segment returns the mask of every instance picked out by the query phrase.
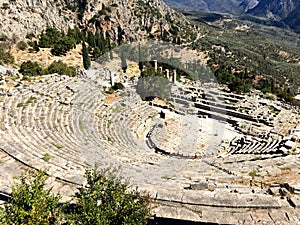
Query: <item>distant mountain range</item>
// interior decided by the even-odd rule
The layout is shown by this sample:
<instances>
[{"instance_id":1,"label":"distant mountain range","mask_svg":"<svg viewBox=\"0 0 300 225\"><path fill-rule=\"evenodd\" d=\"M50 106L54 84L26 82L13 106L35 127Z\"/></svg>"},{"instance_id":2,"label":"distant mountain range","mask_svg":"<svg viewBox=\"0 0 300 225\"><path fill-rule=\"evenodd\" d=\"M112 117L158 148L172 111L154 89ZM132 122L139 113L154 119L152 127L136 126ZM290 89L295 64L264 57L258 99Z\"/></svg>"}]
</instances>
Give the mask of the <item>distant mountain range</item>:
<instances>
[{"instance_id":1,"label":"distant mountain range","mask_svg":"<svg viewBox=\"0 0 300 225\"><path fill-rule=\"evenodd\" d=\"M171 6L171 7L194 10L224 14L229 14L237 16L246 15L263 18L264 20L267 19L272 25L287 26L293 29L298 32L300 32L300 1L298 0L236 0L165 0L165 2Z\"/></svg>"},{"instance_id":2,"label":"distant mountain range","mask_svg":"<svg viewBox=\"0 0 300 225\"><path fill-rule=\"evenodd\" d=\"M298 32L300 32L300 1L298 0L275 0L271 1L267 0L260 0L258 4L253 8L246 11L246 13L252 15L266 18L272 21L276 21L281 22L287 25L291 28Z\"/></svg>"},{"instance_id":3,"label":"distant mountain range","mask_svg":"<svg viewBox=\"0 0 300 225\"><path fill-rule=\"evenodd\" d=\"M165 2L171 6L187 8L191 9L196 10L207 12L222 13L238 15L245 12L250 9L251 9L256 6L259 2L259 0L165 0Z\"/></svg>"}]
</instances>

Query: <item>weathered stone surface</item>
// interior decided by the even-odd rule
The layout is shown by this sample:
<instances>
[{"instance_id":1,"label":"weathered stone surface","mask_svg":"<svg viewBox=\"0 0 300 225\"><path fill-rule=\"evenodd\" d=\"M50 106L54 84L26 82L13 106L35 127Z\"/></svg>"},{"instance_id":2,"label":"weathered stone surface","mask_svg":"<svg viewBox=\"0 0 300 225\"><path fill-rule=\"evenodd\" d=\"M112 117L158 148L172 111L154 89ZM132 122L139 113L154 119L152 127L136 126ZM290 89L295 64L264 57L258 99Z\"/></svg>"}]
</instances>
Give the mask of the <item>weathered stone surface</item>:
<instances>
[{"instance_id":1,"label":"weathered stone surface","mask_svg":"<svg viewBox=\"0 0 300 225\"><path fill-rule=\"evenodd\" d=\"M178 202L182 202L182 190L178 189L177 190L175 189L158 189L157 192L157 199L162 199L162 200Z\"/></svg>"},{"instance_id":2,"label":"weathered stone surface","mask_svg":"<svg viewBox=\"0 0 300 225\"><path fill-rule=\"evenodd\" d=\"M5 75L7 70L6 69L6 68L0 65L0 76Z\"/></svg>"},{"instance_id":3,"label":"weathered stone surface","mask_svg":"<svg viewBox=\"0 0 300 225\"><path fill-rule=\"evenodd\" d=\"M184 192L183 196L182 201L189 204L196 204L194 203L201 205L210 205L212 204L211 199L212 199L214 195L215 194L207 191L201 192L203 191L184 191Z\"/></svg>"},{"instance_id":4,"label":"weathered stone surface","mask_svg":"<svg viewBox=\"0 0 300 225\"><path fill-rule=\"evenodd\" d=\"M272 196L273 195L279 196L280 194L279 190L280 192L280 187L271 187L270 189L269 187L269 192Z\"/></svg>"},{"instance_id":5,"label":"weathered stone surface","mask_svg":"<svg viewBox=\"0 0 300 225\"><path fill-rule=\"evenodd\" d=\"M170 218L183 220L196 221L201 221L201 219L202 213L200 212L197 213L190 210L184 207L173 206L159 205L155 205L152 210L154 215L158 217Z\"/></svg>"},{"instance_id":6,"label":"weathered stone surface","mask_svg":"<svg viewBox=\"0 0 300 225\"><path fill-rule=\"evenodd\" d=\"M208 189L208 182L199 182L201 183L191 184L190 187L191 189L196 190L204 190Z\"/></svg>"}]
</instances>

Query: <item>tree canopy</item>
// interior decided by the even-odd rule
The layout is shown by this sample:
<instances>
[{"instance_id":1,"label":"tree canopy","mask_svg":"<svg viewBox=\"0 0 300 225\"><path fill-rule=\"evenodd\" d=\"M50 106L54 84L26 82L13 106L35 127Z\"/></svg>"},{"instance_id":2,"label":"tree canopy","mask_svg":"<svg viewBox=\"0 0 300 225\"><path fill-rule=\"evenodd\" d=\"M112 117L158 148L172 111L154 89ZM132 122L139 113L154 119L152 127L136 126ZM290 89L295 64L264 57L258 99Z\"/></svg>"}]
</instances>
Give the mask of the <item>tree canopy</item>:
<instances>
[{"instance_id":1,"label":"tree canopy","mask_svg":"<svg viewBox=\"0 0 300 225\"><path fill-rule=\"evenodd\" d=\"M77 204L74 212L72 218L77 224L88 225L92 224L97 225L105 224L107 225L111 224L112 225L117 224L122 225L135 225L146 224L150 215L149 200L149 195L142 195L136 190L129 187L129 183L126 181L123 182L121 178L117 174L117 170L102 170L98 171L97 169L92 170L88 169L86 172L85 176L87 180L87 185L79 190L79 192L75 195Z\"/></svg>"},{"instance_id":2,"label":"tree canopy","mask_svg":"<svg viewBox=\"0 0 300 225\"><path fill-rule=\"evenodd\" d=\"M42 73L42 69L40 65L36 62L28 61L24 62L21 65L19 72L23 74L23 76L27 77L31 76L35 76L43 74Z\"/></svg>"},{"instance_id":3,"label":"tree canopy","mask_svg":"<svg viewBox=\"0 0 300 225\"><path fill-rule=\"evenodd\" d=\"M51 53L56 56L64 55L70 50L76 47L76 43L78 43L79 36L79 32L78 29L70 30L67 35L66 35L55 28L51 27L47 27L45 31L41 33L39 40L39 47L44 48L51 48Z\"/></svg>"},{"instance_id":4,"label":"tree canopy","mask_svg":"<svg viewBox=\"0 0 300 225\"><path fill-rule=\"evenodd\" d=\"M11 198L7 204L5 204L4 219L6 224L25 224L29 225L44 224L56 224L60 219L61 214L61 210L58 206L58 204L60 197L59 195L55 195L51 193L51 188L45 190L46 175L45 177L46 171L37 171L31 170L24 174L20 178L20 183L15 185L12 190L12 194Z\"/></svg>"},{"instance_id":5,"label":"tree canopy","mask_svg":"<svg viewBox=\"0 0 300 225\"><path fill-rule=\"evenodd\" d=\"M1 224L52 225L62 224L69 225L116 225L139 225L146 224L150 216L150 205L149 207L150 198L148 194L142 194L137 190L130 187L128 181L120 177L117 169L112 169L98 170L95 168L86 170L85 176L87 183L84 187L79 188L73 198L76 206L72 207L67 203L63 205L59 203L61 196L52 193L52 188L45 188L47 177L46 170L41 171L30 170L20 176L18 182L14 186L12 190L11 198L5 205L4 210L0 211L0 220Z\"/></svg>"},{"instance_id":6,"label":"tree canopy","mask_svg":"<svg viewBox=\"0 0 300 225\"><path fill-rule=\"evenodd\" d=\"M46 73L49 74L57 73L61 75L75 76L76 75L76 71L74 67L69 66L66 64L62 62L64 61L59 60L57 61L52 62L46 70Z\"/></svg>"},{"instance_id":7,"label":"tree canopy","mask_svg":"<svg viewBox=\"0 0 300 225\"><path fill-rule=\"evenodd\" d=\"M123 50L122 52L121 50L121 57L120 55L121 59L121 66L124 73L126 73L127 69L127 64L126 55Z\"/></svg>"},{"instance_id":8,"label":"tree canopy","mask_svg":"<svg viewBox=\"0 0 300 225\"><path fill-rule=\"evenodd\" d=\"M82 43L82 53L83 61L83 65L85 69L89 69L91 65L91 62L88 50L84 41Z\"/></svg>"},{"instance_id":9,"label":"tree canopy","mask_svg":"<svg viewBox=\"0 0 300 225\"><path fill-rule=\"evenodd\" d=\"M170 81L166 78L165 78L163 74L157 71L155 71L153 67L149 67L143 71L141 76L138 81L136 88L136 91L141 97L144 100L152 99L156 97L163 99L167 99L170 95L171 91L171 85Z\"/></svg>"}]
</instances>

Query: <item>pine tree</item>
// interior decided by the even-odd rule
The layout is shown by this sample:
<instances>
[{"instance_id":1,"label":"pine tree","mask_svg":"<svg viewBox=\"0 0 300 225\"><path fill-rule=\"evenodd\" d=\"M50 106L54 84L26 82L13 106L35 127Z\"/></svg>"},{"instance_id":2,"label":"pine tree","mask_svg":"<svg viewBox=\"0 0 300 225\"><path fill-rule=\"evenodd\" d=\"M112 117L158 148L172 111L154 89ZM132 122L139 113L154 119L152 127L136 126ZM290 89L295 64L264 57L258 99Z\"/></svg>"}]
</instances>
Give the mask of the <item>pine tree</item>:
<instances>
[{"instance_id":1,"label":"pine tree","mask_svg":"<svg viewBox=\"0 0 300 225\"><path fill-rule=\"evenodd\" d=\"M82 43L82 53L83 61L83 65L85 69L89 69L91 65L91 62L88 50L84 41Z\"/></svg>"}]
</instances>

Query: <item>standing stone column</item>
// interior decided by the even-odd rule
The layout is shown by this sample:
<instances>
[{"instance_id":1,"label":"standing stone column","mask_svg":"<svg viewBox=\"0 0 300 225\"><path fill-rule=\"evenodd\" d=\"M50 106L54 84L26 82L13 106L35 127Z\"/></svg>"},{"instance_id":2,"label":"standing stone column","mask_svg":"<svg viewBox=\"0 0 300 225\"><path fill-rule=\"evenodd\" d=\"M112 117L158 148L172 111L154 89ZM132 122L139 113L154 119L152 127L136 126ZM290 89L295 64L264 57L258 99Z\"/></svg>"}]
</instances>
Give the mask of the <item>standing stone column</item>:
<instances>
[{"instance_id":1,"label":"standing stone column","mask_svg":"<svg viewBox=\"0 0 300 225\"><path fill-rule=\"evenodd\" d=\"M156 71L157 73L158 65L157 60L153 60L154 64L155 73Z\"/></svg>"},{"instance_id":2,"label":"standing stone column","mask_svg":"<svg viewBox=\"0 0 300 225\"><path fill-rule=\"evenodd\" d=\"M170 80L170 78L169 69L164 70L166 71L166 75L168 80Z\"/></svg>"},{"instance_id":3,"label":"standing stone column","mask_svg":"<svg viewBox=\"0 0 300 225\"><path fill-rule=\"evenodd\" d=\"M114 86L115 82L114 75L111 71L108 70L109 74L110 74L110 78L111 86Z\"/></svg>"},{"instance_id":4,"label":"standing stone column","mask_svg":"<svg viewBox=\"0 0 300 225\"><path fill-rule=\"evenodd\" d=\"M163 71L163 68L161 67L159 67L160 73L164 72Z\"/></svg>"},{"instance_id":5,"label":"standing stone column","mask_svg":"<svg viewBox=\"0 0 300 225\"><path fill-rule=\"evenodd\" d=\"M176 83L177 75L177 71L175 70L173 70L173 81L175 85Z\"/></svg>"}]
</instances>

